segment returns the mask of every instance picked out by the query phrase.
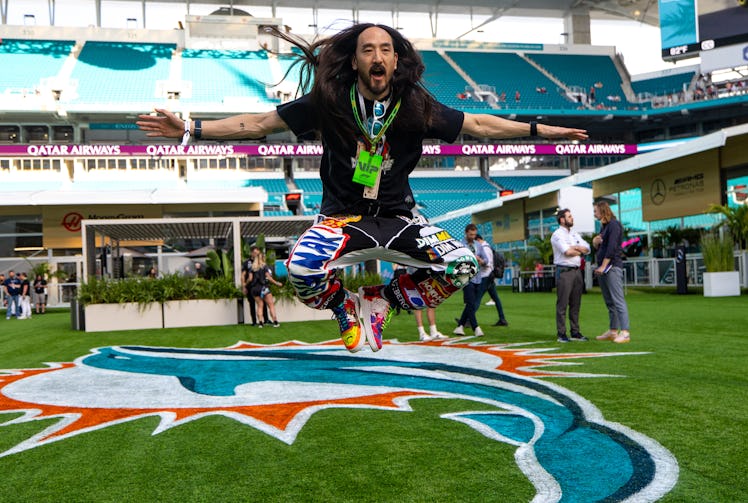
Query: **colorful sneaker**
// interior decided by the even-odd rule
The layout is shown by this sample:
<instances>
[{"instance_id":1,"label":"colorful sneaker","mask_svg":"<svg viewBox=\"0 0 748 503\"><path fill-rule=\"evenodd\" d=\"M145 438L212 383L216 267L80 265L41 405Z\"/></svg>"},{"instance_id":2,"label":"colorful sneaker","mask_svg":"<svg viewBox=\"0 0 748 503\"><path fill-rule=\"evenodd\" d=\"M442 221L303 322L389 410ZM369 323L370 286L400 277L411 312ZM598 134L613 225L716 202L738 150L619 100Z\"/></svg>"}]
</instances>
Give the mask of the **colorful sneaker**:
<instances>
[{"instance_id":1,"label":"colorful sneaker","mask_svg":"<svg viewBox=\"0 0 748 503\"><path fill-rule=\"evenodd\" d=\"M359 301L358 297L350 292L346 292L345 298L342 304L331 309L334 313L334 317L338 322L342 340L345 346L350 352L355 353L362 349L365 339L362 333L358 317L359 307Z\"/></svg>"},{"instance_id":2,"label":"colorful sneaker","mask_svg":"<svg viewBox=\"0 0 748 503\"><path fill-rule=\"evenodd\" d=\"M368 286L359 288L359 296L361 305L360 314L367 341L373 352L379 351L382 347L382 332L389 322L394 310L388 301L381 296L381 286Z\"/></svg>"}]
</instances>

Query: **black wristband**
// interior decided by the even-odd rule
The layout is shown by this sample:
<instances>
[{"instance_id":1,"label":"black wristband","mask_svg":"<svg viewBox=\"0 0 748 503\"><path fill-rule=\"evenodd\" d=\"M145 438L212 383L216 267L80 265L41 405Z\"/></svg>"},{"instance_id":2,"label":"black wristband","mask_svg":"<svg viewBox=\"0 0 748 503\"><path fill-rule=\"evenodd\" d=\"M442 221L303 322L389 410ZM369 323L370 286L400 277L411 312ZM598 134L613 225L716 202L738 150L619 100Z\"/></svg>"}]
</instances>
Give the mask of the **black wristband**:
<instances>
[{"instance_id":1,"label":"black wristband","mask_svg":"<svg viewBox=\"0 0 748 503\"><path fill-rule=\"evenodd\" d=\"M194 123L194 138L197 139L201 139L202 131L202 127L201 120L195 120Z\"/></svg>"},{"instance_id":2,"label":"black wristband","mask_svg":"<svg viewBox=\"0 0 748 503\"><path fill-rule=\"evenodd\" d=\"M531 121L529 122L530 126L530 136L533 137L537 137L538 135L537 127L538 123L535 121ZM199 138L199 135L197 133L197 123L200 121L196 121L196 138Z\"/></svg>"}]
</instances>

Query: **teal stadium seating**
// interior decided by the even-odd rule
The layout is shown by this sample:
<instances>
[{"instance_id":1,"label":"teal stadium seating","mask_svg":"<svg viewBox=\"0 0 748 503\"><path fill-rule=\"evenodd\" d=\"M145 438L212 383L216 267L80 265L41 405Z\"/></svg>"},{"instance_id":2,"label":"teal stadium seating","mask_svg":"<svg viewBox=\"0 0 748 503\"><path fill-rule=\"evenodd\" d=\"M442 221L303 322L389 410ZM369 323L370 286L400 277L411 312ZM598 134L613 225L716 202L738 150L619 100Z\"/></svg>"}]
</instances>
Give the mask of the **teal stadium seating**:
<instances>
[{"instance_id":1,"label":"teal stadium seating","mask_svg":"<svg viewBox=\"0 0 748 503\"><path fill-rule=\"evenodd\" d=\"M632 88L636 94L647 93L657 96L661 96L665 95L678 93L684 90L684 85L687 89L696 72L688 72L679 74L642 80L632 82Z\"/></svg>"},{"instance_id":2,"label":"teal stadium seating","mask_svg":"<svg viewBox=\"0 0 748 503\"><path fill-rule=\"evenodd\" d=\"M577 104L557 92L557 85L545 75L515 53L467 52L454 52L447 53L476 83L495 87L497 95L506 92L506 102L499 104L505 108L560 109L576 108ZM520 92L520 102L515 101L516 90ZM545 88L547 92L543 93L538 92L537 88Z\"/></svg>"},{"instance_id":3,"label":"teal stadium seating","mask_svg":"<svg viewBox=\"0 0 748 503\"><path fill-rule=\"evenodd\" d=\"M505 189L511 190L516 193L526 191L531 187L548 183L563 178L563 176L495 176L490 179Z\"/></svg>"},{"instance_id":4,"label":"teal stadium seating","mask_svg":"<svg viewBox=\"0 0 748 503\"><path fill-rule=\"evenodd\" d=\"M416 177L410 178L410 183L419 212L428 218L433 218L458 209L495 198L497 193L496 188L480 177L472 176L468 177L442 177L424 178Z\"/></svg>"},{"instance_id":5,"label":"teal stadium seating","mask_svg":"<svg viewBox=\"0 0 748 503\"><path fill-rule=\"evenodd\" d=\"M297 178L295 181L297 187L303 191L303 199L305 210L305 214L310 215L317 214L322 200L322 184L320 179L301 179Z\"/></svg>"},{"instance_id":6,"label":"teal stadium seating","mask_svg":"<svg viewBox=\"0 0 748 503\"><path fill-rule=\"evenodd\" d=\"M41 79L56 76L59 72L66 58L74 45L74 41L21 40L13 39L2 39L0 49L0 93L10 89L21 89L32 90L39 85Z\"/></svg>"},{"instance_id":7,"label":"teal stadium seating","mask_svg":"<svg viewBox=\"0 0 748 503\"><path fill-rule=\"evenodd\" d=\"M602 83L602 87L595 89L596 103L602 103L609 106L621 108L626 105L627 101L621 86L623 80L611 57L606 55L580 55L558 54L528 53L527 56L547 70L562 82L569 86L578 86L588 91L596 83ZM610 96L618 96L621 101L611 101L606 98Z\"/></svg>"},{"instance_id":8,"label":"teal stadium seating","mask_svg":"<svg viewBox=\"0 0 748 503\"><path fill-rule=\"evenodd\" d=\"M277 104L279 100L269 99L266 94L266 86L278 83L272 73L268 59L268 53L264 51L195 50L186 48L182 53L182 80L192 81L192 96L181 100L187 103L222 103L225 97L254 98L260 103L270 103Z\"/></svg>"},{"instance_id":9,"label":"teal stadium seating","mask_svg":"<svg viewBox=\"0 0 748 503\"><path fill-rule=\"evenodd\" d=\"M468 84L442 56L435 51L427 50L420 51L425 66L424 79L426 86L436 99L445 105L462 110L479 109L489 108L484 104L476 101L459 99L458 95L465 92L466 87Z\"/></svg>"},{"instance_id":10,"label":"teal stadium seating","mask_svg":"<svg viewBox=\"0 0 748 503\"><path fill-rule=\"evenodd\" d=\"M173 44L150 44L115 42L104 42L88 41L82 49L72 73L72 78L78 81L78 98L73 102L89 104L146 103L152 103L157 100L156 92L157 80L168 80L172 54L177 46Z\"/></svg>"}]
</instances>

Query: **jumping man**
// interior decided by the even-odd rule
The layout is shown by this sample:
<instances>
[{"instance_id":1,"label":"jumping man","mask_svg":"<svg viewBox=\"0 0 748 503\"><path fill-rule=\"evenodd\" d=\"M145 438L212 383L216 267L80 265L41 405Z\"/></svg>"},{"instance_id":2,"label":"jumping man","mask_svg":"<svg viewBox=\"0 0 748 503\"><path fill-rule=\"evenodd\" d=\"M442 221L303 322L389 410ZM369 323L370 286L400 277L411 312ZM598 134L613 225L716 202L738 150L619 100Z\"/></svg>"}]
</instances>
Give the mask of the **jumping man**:
<instances>
[{"instance_id":1,"label":"jumping man","mask_svg":"<svg viewBox=\"0 0 748 503\"><path fill-rule=\"evenodd\" d=\"M420 160L423 139L436 139L451 143L462 133L483 138L511 138L535 135L552 139L586 140L586 130L511 121L490 115L464 113L440 104L422 85L424 66L417 50L397 31L384 25L356 24L329 38L309 44L277 31L273 32L302 50L302 88L314 77L311 92L272 111L258 114L244 114L213 121L184 121L169 111L157 109L161 116L140 115L137 125L151 137L181 138L187 129L193 136L218 140L255 139L290 129L297 136L313 132L320 137L324 148L320 168L324 196L316 223L300 236L287 262L289 278L302 302L316 309L332 309L345 346L352 353L367 345L375 352L382 348L382 332L395 305L408 310L435 307L468 283L478 270L476 258L459 240L411 213L415 203L407 178ZM363 287L356 293L346 290L334 270L369 259L381 259L418 268L414 273L400 275L388 284Z\"/></svg>"}]
</instances>

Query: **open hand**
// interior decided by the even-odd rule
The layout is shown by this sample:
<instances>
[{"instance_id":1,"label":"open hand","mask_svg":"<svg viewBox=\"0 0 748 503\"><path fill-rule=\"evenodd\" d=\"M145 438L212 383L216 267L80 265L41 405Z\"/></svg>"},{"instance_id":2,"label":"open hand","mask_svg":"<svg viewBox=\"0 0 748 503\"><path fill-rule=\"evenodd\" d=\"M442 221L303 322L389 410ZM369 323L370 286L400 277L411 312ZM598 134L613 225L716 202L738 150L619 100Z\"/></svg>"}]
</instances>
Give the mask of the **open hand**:
<instances>
[{"instance_id":1,"label":"open hand","mask_svg":"<svg viewBox=\"0 0 748 503\"><path fill-rule=\"evenodd\" d=\"M161 115L142 114L138 116L138 120L136 123L140 130L147 132L146 136L151 137L181 138L184 133L184 121L173 113L167 110L158 108L154 110Z\"/></svg>"},{"instance_id":2,"label":"open hand","mask_svg":"<svg viewBox=\"0 0 748 503\"><path fill-rule=\"evenodd\" d=\"M586 130L538 124L538 135L544 138L549 139L585 140L589 139L589 136Z\"/></svg>"}]
</instances>

